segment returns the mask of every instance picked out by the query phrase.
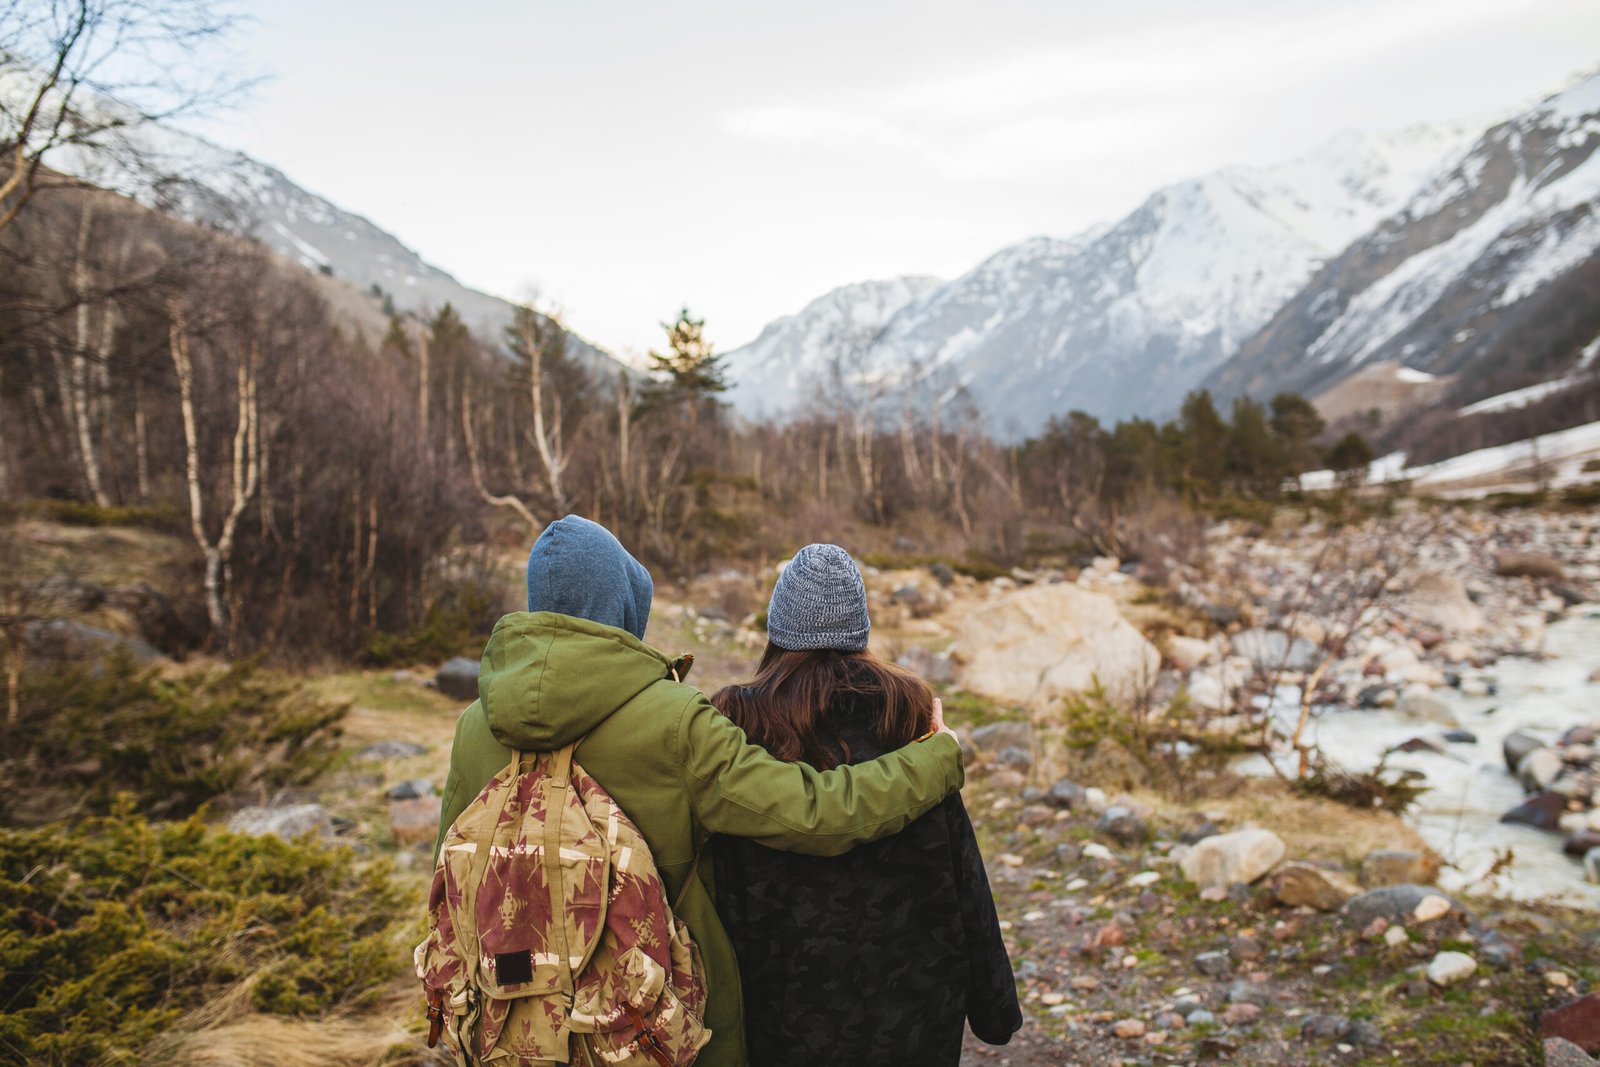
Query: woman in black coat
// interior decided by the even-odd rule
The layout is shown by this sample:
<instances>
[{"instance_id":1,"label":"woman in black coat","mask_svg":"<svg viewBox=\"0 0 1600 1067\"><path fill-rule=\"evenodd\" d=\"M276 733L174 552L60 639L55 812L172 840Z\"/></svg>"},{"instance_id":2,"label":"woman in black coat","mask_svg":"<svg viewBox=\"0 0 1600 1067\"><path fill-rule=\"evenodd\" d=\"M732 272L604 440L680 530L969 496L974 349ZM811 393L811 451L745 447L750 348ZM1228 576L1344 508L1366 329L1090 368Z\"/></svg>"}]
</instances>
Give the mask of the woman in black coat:
<instances>
[{"instance_id":1,"label":"woman in black coat","mask_svg":"<svg viewBox=\"0 0 1600 1067\"><path fill-rule=\"evenodd\" d=\"M817 1067L823 1065L938 1067L959 1062L964 1024L988 1044L1005 1044L1022 1024L1015 984L971 822L958 793L894 836L828 859L783 853L740 839L716 839L713 846L718 909L738 955L745 1005L746 1035L752 1067ZM711 701L774 755L824 768L868 760L925 736L932 728L934 697L926 682L867 653L868 622L863 584L853 560L836 545L812 545L798 553L780 578L768 611L769 644L753 681L721 690Z\"/></svg>"}]
</instances>

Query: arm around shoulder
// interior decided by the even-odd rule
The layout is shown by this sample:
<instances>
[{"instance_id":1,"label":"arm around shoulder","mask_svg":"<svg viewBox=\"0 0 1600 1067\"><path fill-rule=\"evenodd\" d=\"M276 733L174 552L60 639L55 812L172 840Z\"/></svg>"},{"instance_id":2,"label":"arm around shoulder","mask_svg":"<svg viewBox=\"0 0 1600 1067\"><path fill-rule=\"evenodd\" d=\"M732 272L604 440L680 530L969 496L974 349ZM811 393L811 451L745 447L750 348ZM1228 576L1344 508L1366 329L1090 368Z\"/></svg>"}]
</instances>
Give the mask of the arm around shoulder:
<instances>
[{"instance_id":1,"label":"arm around shoulder","mask_svg":"<svg viewBox=\"0 0 1600 1067\"><path fill-rule=\"evenodd\" d=\"M710 831L748 838L779 850L818 855L840 855L856 845L894 833L959 789L965 775L958 743L943 734L907 746L873 761L821 772L805 764L780 761L747 739L744 732L698 695L685 706L675 736L675 753L696 816Z\"/></svg>"}]
</instances>

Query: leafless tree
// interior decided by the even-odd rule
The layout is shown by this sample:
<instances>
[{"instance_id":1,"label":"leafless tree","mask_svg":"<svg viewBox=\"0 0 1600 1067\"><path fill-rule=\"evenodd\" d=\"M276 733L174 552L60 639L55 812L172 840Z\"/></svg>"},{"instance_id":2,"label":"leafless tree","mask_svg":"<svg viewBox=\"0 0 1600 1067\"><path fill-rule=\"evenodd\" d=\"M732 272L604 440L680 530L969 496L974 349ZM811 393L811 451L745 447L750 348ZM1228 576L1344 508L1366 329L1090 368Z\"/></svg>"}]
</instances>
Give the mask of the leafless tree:
<instances>
[{"instance_id":1,"label":"leafless tree","mask_svg":"<svg viewBox=\"0 0 1600 1067\"><path fill-rule=\"evenodd\" d=\"M11 224L41 189L83 180L131 191L154 192L173 177L174 160L164 159L143 131L153 124L215 110L234 102L250 85L216 53L240 20L209 0L0 0L0 230Z\"/></svg>"}]
</instances>

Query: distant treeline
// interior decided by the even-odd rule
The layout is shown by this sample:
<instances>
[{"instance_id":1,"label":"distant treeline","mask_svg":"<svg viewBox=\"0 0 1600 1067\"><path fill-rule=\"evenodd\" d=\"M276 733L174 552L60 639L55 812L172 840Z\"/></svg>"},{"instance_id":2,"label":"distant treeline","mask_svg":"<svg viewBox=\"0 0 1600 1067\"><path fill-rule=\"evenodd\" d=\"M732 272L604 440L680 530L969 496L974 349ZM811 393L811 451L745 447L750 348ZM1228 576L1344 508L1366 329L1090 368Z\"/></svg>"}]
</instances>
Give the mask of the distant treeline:
<instances>
[{"instance_id":1,"label":"distant treeline","mask_svg":"<svg viewBox=\"0 0 1600 1067\"><path fill-rule=\"evenodd\" d=\"M685 311L671 324L650 371L597 375L568 355L559 321L524 307L501 339L475 338L449 305L422 319L391 316L385 336L368 339L333 318L313 281L238 238L200 231L94 190L40 197L0 237L0 500L68 498L107 512L143 509L195 543L195 595L206 605L214 647L236 653L405 655L405 636L438 630L441 612L482 609L468 594L475 576L453 549L500 528L531 538L543 523L572 510L606 522L653 565L684 574L733 558L775 558L816 537L869 539L898 550L1018 560L1045 544L1137 553L1140 529L1155 509L1278 496L1296 473L1326 463L1356 468L1371 454L1355 436L1321 449L1322 420L1301 397L1236 401L1225 418L1204 392L1191 395L1174 421L1127 420L1109 428L1074 412L1019 446L987 438L983 414L957 389L895 395L836 374L803 416L781 425L738 422L719 399L726 372L698 322Z\"/></svg>"}]
</instances>

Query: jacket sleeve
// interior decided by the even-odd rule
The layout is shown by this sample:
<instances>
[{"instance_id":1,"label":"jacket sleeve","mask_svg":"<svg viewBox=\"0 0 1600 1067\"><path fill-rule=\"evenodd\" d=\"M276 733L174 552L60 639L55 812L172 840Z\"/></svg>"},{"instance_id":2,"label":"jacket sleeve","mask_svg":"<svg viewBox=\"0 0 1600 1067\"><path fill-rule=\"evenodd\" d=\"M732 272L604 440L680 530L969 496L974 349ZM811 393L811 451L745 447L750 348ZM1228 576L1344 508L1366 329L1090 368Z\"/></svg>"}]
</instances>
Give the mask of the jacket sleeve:
<instances>
[{"instance_id":1,"label":"jacket sleeve","mask_svg":"<svg viewBox=\"0 0 1600 1067\"><path fill-rule=\"evenodd\" d=\"M959 794L944 802L950 830L955 876L968 955L967 1014L973 1034L990 1045L1005 1045L1023 1023L1012 967L1005 946L983 860L970 819Z\"/></svg>"},{"instance_id":2,"label":"jacket sleeve","mask_svg":"<svg viewBox=\"0 0 1600 1067\"><path fill-rule=\"evenodd\" d=\"M698 695L685 706L673 739L674 753L695 816L708 831L746 838L782 851L828 856L842 854L856 845L893 834L961 787L965 774L958 744L943 735L905 746L874 761L819 771L805 764L780 761L747 739L743 731Z\"/></svg>"}]
</instances>

